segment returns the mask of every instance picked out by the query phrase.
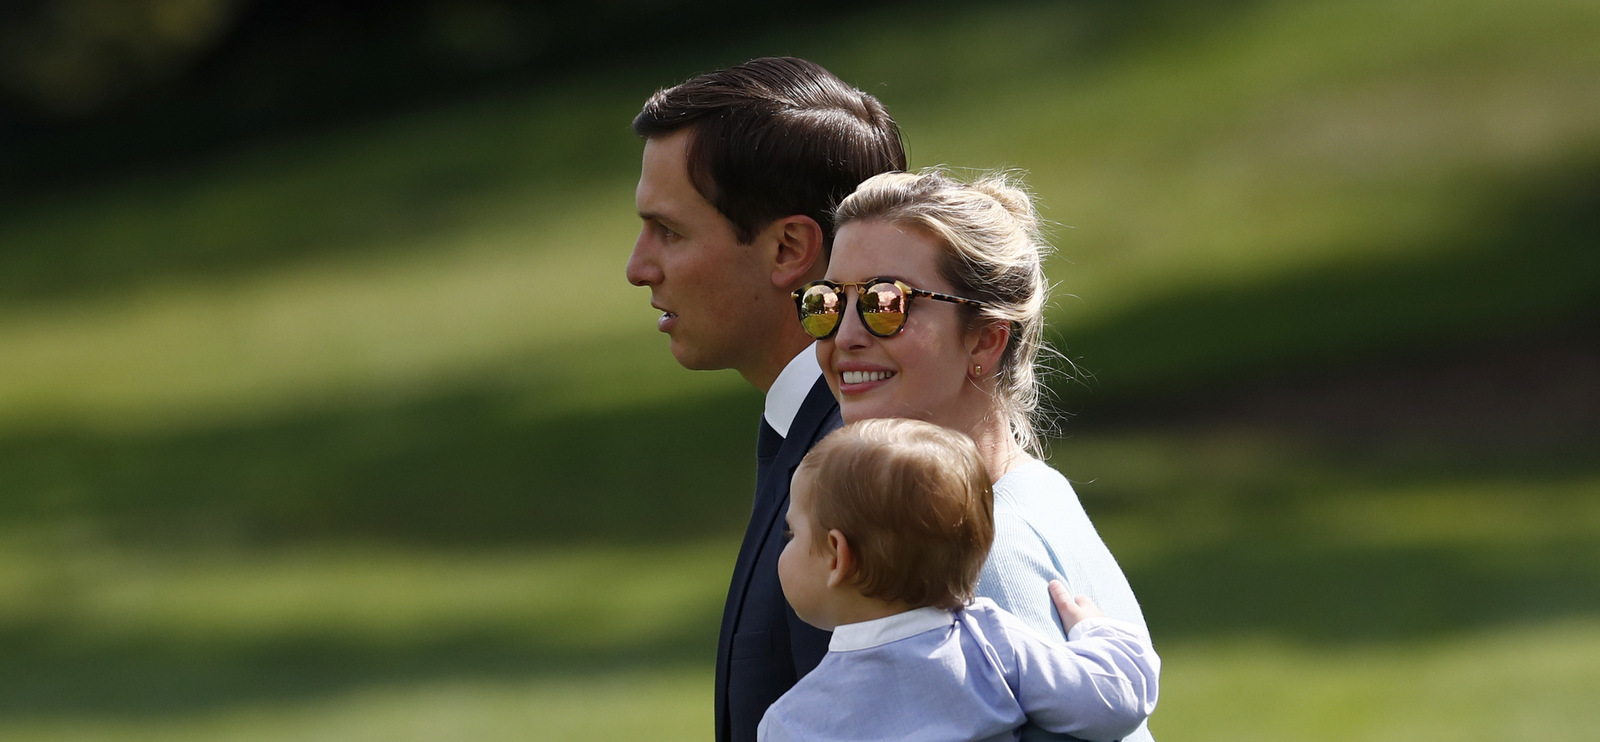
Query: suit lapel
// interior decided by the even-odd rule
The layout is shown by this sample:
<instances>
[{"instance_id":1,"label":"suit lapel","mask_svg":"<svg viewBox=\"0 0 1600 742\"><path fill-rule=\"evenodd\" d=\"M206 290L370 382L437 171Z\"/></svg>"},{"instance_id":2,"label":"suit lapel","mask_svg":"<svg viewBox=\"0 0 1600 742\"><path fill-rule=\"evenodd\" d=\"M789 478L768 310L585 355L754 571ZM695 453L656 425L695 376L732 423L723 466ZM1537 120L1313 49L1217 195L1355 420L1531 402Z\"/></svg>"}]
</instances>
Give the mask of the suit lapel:
<instances>
[{"instance_id":1,"label":"suit lapel","mask_svg":"<svg viewBox=\"0 0 1600 742\"><path fill-rule=\"evenodd\" d=\"M752 517L737 561L728 608L729 615L738 616L742 610L757 559L774 530L774 522L783 516L788 504L789 481L796 467L817 440L837 425L838 409L824 378L819 378L801 406L780 449L765 481L758 482ZM723 643L729 642L735 628L725 621Z\"/></svg>"}]
</instances>

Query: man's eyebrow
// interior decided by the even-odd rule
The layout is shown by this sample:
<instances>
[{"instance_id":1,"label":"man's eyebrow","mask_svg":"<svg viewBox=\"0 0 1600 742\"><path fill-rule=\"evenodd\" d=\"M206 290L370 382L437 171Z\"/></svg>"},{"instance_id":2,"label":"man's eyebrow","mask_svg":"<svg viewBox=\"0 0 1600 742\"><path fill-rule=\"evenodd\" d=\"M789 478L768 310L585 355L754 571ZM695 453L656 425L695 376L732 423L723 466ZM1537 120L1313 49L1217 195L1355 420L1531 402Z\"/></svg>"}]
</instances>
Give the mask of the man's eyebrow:
<instances>
[{"instance_id":1,"label":"man's eyebrow","mask_svg":"<svg viewBox=\"0 0 1600 742\"><path fill-rule=\"evenodd\" d=\"M639 211L640 220L655 222L671 228L676 231L681 231L682 224L679 221L658 212L648 211Z\"/></svg>"}]
</instances>

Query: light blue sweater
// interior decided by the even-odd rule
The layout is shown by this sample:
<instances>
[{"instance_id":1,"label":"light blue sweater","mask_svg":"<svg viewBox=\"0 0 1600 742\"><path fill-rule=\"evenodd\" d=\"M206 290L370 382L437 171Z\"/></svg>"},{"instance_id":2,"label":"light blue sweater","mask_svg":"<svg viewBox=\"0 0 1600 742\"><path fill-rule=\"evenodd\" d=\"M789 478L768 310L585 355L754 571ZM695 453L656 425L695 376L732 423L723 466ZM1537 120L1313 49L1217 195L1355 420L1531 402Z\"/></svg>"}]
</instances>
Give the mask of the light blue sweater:
<instances>
[{"instance_id":1,"label":"light blue sweater","mask_svg":"<svg viewBox=\"0 0 1600 742\"><path fill-rule=\"evenodd\" d=\"M1045 462L1034 460L1010 470L996 482L994 506L995 540L981 573L976 595L989 598L1042 634L1067 641L1046 586L1053 579L1062 579L1074 595L1087 594L1108 616L1132 622L1148 635L1144 617L1127 579L1089 519L1069 482ZM1023 741L1062 739L1034 727L1025 727ZM1146 725L1125 739L1153 742Z\"/></svg>"}]
</instances>

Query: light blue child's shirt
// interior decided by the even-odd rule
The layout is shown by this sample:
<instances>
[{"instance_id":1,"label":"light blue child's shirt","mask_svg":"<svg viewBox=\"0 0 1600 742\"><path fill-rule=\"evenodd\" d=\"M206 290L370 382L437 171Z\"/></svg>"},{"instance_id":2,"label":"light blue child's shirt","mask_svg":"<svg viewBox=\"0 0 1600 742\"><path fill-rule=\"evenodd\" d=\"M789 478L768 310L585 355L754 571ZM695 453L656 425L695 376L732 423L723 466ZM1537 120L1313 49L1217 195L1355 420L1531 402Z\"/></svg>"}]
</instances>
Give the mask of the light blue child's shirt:
<instances>
[{"instance_id":1,"label":"light blue child's shirt","mask_svg":"<svg viewBox=\"0 0 1600 742\"><path fill-rule=\"evenodd\" d=\"M1086 740L1119 740L1139 726L1154 708L1158 692L1159 661L1144 634L1131 623L1107 618L1087 620L1074 627L1069 643L1045 638L982 597L959 612L927 607L876 620L837 627L824 660L768 709L758 728L758 741L783 742L794 740L1015 741L1024 722Z\"/></svg>"}]
</instances>

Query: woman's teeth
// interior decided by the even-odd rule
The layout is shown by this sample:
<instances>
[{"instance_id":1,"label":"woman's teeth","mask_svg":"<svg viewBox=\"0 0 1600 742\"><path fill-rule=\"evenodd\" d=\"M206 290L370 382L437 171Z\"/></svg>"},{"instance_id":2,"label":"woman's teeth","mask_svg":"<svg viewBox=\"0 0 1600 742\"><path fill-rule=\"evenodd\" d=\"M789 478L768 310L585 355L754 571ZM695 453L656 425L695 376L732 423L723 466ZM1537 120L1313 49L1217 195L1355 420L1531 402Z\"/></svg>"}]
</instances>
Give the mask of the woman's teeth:
<instances>
[{"instance_id":1,"label":"woman's teeth","mask_svg":"<svg viewBox=\"0 0 1600 742\"><path fill-rule=\"evenodd\" d=\"M842 383L851 384L857 384L888 379L895 374L893 372L883 371L846 371L841 374Z\"/></svg>"}]
</instances>

